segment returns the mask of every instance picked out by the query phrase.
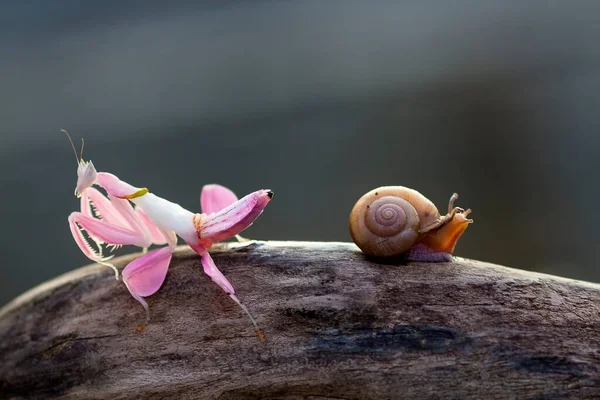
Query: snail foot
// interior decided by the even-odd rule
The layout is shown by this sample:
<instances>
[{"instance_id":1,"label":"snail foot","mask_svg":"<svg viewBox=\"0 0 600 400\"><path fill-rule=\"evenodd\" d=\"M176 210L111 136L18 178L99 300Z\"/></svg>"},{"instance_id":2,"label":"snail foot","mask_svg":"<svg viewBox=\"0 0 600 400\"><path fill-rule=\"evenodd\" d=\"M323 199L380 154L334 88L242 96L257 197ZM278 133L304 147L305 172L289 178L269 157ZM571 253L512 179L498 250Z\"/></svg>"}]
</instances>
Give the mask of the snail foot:
<instances>
[{"instance_id":1,"label":"snail foot","mask_svg":"<svg viewBox=\"0 0 600 400\"><path fill-rule=\"evenodd\" d=\"M405 254L405 258L410 261L425 262L450 262L454 260L452 254L445 252L435 251L421 243L417 243L410 248Z\"/></svg>"}]
</instances>

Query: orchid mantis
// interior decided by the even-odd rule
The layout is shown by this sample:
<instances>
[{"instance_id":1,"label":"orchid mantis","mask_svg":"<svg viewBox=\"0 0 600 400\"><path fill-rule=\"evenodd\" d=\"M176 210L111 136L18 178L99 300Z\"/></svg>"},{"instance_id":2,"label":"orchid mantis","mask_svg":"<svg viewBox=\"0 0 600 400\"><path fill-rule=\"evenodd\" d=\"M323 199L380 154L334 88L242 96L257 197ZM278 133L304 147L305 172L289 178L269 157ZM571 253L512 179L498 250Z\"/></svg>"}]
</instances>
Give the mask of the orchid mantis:
<instances>
[{"instance_id":1,"label":"orchid mantis","mask_svg":"<svg viewBox=\"0 0 600 400\"><path fill-rule=\"evenodd\" d=\"M83 140L79 158L71 140L78 165L75 195L81 198L80 211L72 213L68 219L73 238L84 254L90 259L113 269L117 280L119 276L118 269L109 262L112 257L103 255L103 247L110 251L124 245L134 245L142 248L145 254L128 264L121 273L123 281L130 293L146 310L146 325L150 318L148 305L144 298L156 293L163 284L179 235L200 257L204 272L242 308L253 324L260 339L263 335L251 314L238 298L232 285L216 266L207 250L213 243L236 236L252 224L272 198L273 192L269 190L258 190L238 200L233 192L221 185L206 185L203 189L200 198L202 213L195 214L174 203L150 193L148 189L135 187L106 172L97 172L92 162L83 160ZM164 245L168 246L146 252L150 245ZM104 196L96 187L104 188L108 196ZM90 243L95 242L95 249Z\"/></svg>"}]
</instances>

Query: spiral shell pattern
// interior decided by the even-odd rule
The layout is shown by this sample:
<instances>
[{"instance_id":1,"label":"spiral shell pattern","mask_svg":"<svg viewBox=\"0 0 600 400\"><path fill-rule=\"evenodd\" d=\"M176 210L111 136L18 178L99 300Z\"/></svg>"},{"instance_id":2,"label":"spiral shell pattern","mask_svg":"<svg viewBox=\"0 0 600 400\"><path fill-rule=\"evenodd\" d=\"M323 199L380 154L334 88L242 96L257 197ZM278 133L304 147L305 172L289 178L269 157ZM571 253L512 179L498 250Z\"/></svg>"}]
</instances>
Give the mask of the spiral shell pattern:
<instances>
[{"instance_id":1,"label":"spiral shell pattern","mask_svg":"<svg viewBox=\"0 0 600 400\"><path fill-rule=\"evenodd\" d=\"M369 255L383 257L398 255L408 250L416 241L419 236L420 219L417 211L413 205L401 196L387 195L381 191L372 191L363 196L356 204L350 216L350 232L354 241L363 252Z\"/></svg>"},{"instance_id":2,"label":"spiral shell pattern","mask_svg":"<svg viewBox=\"0 0 600 400\"><path fill-rule=\"evenodd\" d=\"M406 225L407 217L403 207L406 207L407 202L403 199L387 196L375 201L368 206L365 216L365 222L370 231L384 237L391 236L403 230Z\"/></svg>"}]
</instances>

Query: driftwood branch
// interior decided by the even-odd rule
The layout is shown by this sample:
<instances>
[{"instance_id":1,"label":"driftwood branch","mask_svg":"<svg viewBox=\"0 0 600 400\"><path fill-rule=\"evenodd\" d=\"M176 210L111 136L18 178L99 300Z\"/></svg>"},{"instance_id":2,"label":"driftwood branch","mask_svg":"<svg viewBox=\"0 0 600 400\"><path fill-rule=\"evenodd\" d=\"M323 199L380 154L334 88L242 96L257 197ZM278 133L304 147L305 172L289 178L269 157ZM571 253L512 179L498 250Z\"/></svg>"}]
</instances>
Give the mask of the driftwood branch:
<instances>
[{"instance_id":1,"label":"driftwood branch","mask_svg":"<svg viewBox=\"0 0 600 400\"><path fill-rule=\"evenodd\" d=\"M178 248L165 283L158 293L149 298L152 321L141 333L134 329L146 318L142 308L108 268L96 265L79 269L33 289L0 310L0 398L215 398L226 399L261 398L362 399L373 398L508 399L600 398L600 285L532 273L465 259L436 264L392 262L383 264L365 258L354 245L339 243L259 242L240 248L238 244L216 246L212 252L216 263L230 280L265 332L265 341L259 341L249 321L239 308L203 274L199 257L186 248ZM119 258L118 265L122 267L136 255Z\"/></svg>"}]
</instances>

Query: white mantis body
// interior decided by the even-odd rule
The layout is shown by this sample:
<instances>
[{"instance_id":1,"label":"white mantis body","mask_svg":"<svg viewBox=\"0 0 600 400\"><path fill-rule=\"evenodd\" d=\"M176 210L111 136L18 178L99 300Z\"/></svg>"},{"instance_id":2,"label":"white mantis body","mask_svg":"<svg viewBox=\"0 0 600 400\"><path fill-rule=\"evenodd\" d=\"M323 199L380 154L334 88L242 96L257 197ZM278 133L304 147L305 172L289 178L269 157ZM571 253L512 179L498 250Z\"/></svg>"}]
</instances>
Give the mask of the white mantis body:
<instances>
[{"instance_id":1,"label":"white mantis body","mask_svg":"<svg viewBox=\"0 0 600 400\"><path fill-rule=\"evenodd\" d=\"M84 254L92 260L112 268L119 280L119 270L109 262L112 257L103 255L103 245L109 250L125 245L133 245L143 248L145 253L151 245L168 245L149 252L128 264L122 271L123 281L131 294L144 308L149 322L149 308L144 298L157 292L163 283L179 236L200 256L205 273L241 307L251 320L260 338L263 338L254 319L238 298L232 285L216 266L207 250L213 243L233 237L251 225L272 198L273 192L269 190L258 190L238 200L234 193L221 185L207 185L202 189L201 200L202 213L193 213L174 203L150 193L146 188L137 188L121 180L113 174L96 171L93 164L82 159L83 143L80 156L75 152L78 164L75 194L81 198L81 211L72 213L68 218L70 229L77 244ZM103 188L107 193L107 198L94 185ZM90 238L96 245L97 250L90 244ZM87 232L88 239L82 232Z\"/></svg>"}]
</instances>

